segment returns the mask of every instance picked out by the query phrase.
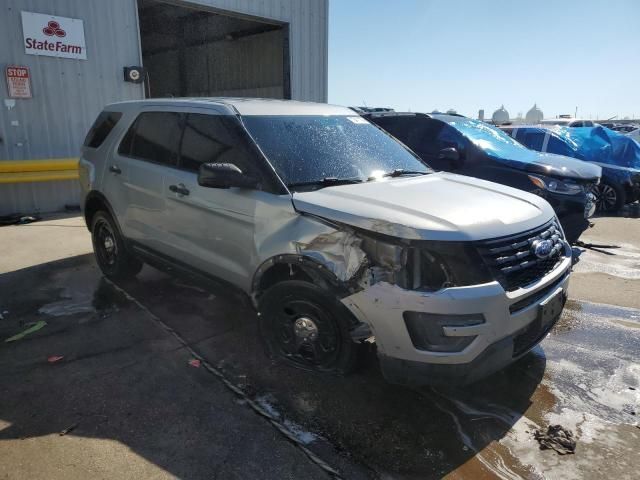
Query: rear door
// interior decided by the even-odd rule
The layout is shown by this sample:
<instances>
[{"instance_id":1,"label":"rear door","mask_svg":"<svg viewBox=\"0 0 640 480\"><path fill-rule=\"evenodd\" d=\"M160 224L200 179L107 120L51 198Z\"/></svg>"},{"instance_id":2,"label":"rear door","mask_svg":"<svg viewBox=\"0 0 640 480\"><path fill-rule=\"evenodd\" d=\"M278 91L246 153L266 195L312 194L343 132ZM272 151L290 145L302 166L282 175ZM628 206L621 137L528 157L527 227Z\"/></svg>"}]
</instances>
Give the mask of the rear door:
<instances>
[{"instance_id":1,"label":"rear door","mask_svg":"<svg viewBox=\"0 0 640 480\"><path fill-rule=\"evenodd\" d=\"M273 199L273 194L257 190L233 188L225 189L201 187L197 181L198 169L202 163L230 163L259 178L263 177L257 165L259 161L251 149L238 121L234 116L205 113L198 113L196 108L185 116L185 127L182 139L179 169L169 169L166 174L165 190L166 212L163 224L174 257L196 268L235 284L245 286L252 274L256 258L254 235L257 211Z\"/></svg>"},{"instance_id":2,"label":"rear door","mask_svg":"<svg viewBox=\"0 0 640 480\"><path fill-rule=\"evenodd\" d=\"M125 172L124 193L126 197L126 206L123 229L127 237L159 252L167 254L171 253L171 246L167 239L163 228L165 204L165 175L167 170L177 167L179 145L181 140L183 114L152 109L140 113L123 139L118 149L117 164Z\"/></svg>"}]
</instances>

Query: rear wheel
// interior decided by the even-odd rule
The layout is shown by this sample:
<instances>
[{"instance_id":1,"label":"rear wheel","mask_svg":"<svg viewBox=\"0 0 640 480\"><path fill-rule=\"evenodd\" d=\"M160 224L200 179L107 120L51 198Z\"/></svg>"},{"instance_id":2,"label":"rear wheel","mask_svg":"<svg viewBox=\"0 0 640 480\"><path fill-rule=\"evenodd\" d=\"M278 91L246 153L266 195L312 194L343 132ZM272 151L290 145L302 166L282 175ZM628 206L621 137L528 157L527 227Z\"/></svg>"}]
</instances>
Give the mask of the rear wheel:
<instances>
[{"instance_id":1,"label":"rear wheel","mask_svg":"<svg viewBox=\"0 0 640 480\"><path fill-rule=\"evenodd\" d=\"M624 190L621 186L605 181L600 181L602 182L594 187L593 192L596 197L596 207L598 212L615 212L623 208L626 202L626 195Z\"/></svg>"},{"instance_id":2,"label":"rear wheel","mask_svg":"<svg viewBox=\"0 0 640 480\"><path fill-rule=\"evenodd\" d=\"M118 230L113 219L110 214L104 211L99 211L93 216L92 225L92 241L94 252L98 265L105 276L114 279L121 279L133 277L140 271L143 265L141 261L130 255Z\"/></svg>"},{"instance_id":3,"label":"rear wheel","mask_svg":"<svg viewBox=\"0 0 640 480\"><path fill-rule=\"evenodd\" d=\"M334 296L317 286L305 281L284 281L271 287L262 295L259 305L259 322L261 334L269 354L291 365L302 369L335 374L345 374L353 370L356 362L359 345L352 340L350 334L351 320L349 311Z\"/></svg>"}]
</instances>

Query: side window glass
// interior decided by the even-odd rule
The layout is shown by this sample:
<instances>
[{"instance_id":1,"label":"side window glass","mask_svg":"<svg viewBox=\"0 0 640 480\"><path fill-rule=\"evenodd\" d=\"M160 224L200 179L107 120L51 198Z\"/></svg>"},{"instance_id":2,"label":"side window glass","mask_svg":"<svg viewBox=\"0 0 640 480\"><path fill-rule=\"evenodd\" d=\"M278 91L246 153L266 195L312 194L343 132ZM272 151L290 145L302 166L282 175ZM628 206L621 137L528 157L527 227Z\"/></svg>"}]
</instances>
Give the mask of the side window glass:
<instances>
[{"instance_id":1,"label":"side window glass","mask_svg":"<svg viewBox=\"0 0 640 480\"><path fill-rule=\"evenodd\" d=\"M567 144L555 137L551 136L546 150L550 153L558 154L571 157L575 157L575 154Z\"/></svg>"},{"instance_id":2,"label":"side window glass","mask_svg":"<svg viewBox=\"0 0 640 480\"><path fill-rule=\"evenodd\" d=\"M432 154L438 151L438 138L439 124L431 120L423 118L418 118L408 124L407 144L412 150L425 154Z\"/></svg>"},{"instance_id":3,"label":"side window glass","mask_svg":"<svg viewBox=\"0 0 640 480\"><path fill-rule=\"evenodd\" d=\"M249 150L246 139L241 133L240 128L233 117L222 115L188 114L186 122L181 146L180 167L192 171L197 171L202 163L230 163L235 165L244 172L256 171L253 153Z\"/></svg>"},{"instance_id":4,"label":"side window glass","mask_svg":"<svg viewBox=\"0 0 640 480\"><path fill-rule=\"evenodd\" d=\"M101 145L120 119L122 117L122 113L118 112L111 112L105 111L100 113L88 133L84 142L84 146L92 148L97 148Z\"/></svg>"},{"instance_id":5,"label":"side window glass","mask_svg":"<svg viewBox=\"0 0 640 480\"><path fill-rule=\"evenodd\" d=\"M461 153L465 150L464 138L460 132L454 128L449 125L443 125L438 134L438 151L439 151L445 148L455 148Z\"/></svg>"},{"instance_id":6,"label":"side window glass","mask_svg":"<svg viewBox=\"0 0 640 480\"><path fill-rule=\"evenodd\" d=\"M127 142L130 142L129 155L135 158L161 164L177 166L178 149L182 132L181 115L174 112L146 112L140 114L121 144L119 152L126 154L124 149L129 146Z\"/></svg>"},{"instance_id":7,"label":"side window glass","mask_svg":"<svg viewBox=\"0 0 640 480\"><path fill-rule=\"evenodd\" d=\"M525 146L533 150L542 151L544 140L544 133L540 132L526 132L523 136L522 140Z\"/></svg>"},{"instance_id":8,"label":"side window glass","mask_svg":"<svg viewBox=\"0 0 640 480\"><path fill-rule=\"evenodd\" d=\"M376 123L383 129L394 137L398 139L409 146L408 140L407 131L410 126L410 122L403 122L403 118L393 117L383 117L381 118L373 118L373 122Z\"/></svg>"}]
</instances>

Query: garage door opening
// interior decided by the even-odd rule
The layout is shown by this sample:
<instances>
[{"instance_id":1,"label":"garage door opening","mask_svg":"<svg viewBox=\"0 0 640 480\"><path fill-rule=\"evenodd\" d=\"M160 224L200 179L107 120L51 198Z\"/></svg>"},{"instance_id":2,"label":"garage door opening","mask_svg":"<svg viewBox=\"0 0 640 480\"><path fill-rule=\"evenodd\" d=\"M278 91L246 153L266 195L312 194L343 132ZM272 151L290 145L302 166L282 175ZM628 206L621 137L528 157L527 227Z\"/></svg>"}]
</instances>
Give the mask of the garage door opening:
<instances>
[{"instance_id":1,"label":"garage door opening","mask_svg":"<svg viewBox=\"0 0 640 480\"><path fill-rule=\"evenodd\" d=\"M237 17L203 9L173 5L156 0L138 0L138 7L143 65L146 71L145 91L148 98L163 97L233 96L290 99L289 32L287 24Z\"/></svg>"}]
</instances>

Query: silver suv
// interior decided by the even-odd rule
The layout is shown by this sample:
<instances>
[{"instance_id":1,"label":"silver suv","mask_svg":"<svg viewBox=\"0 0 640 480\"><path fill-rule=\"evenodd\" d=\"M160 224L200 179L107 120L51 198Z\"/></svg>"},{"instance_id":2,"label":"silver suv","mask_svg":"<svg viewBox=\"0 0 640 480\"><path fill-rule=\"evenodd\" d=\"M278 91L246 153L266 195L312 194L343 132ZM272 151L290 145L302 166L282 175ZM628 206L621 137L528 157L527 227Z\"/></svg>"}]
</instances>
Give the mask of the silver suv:
<instances>
[{"instance_id":1,"label":"silver suv","mask_svg":"<svg viewBox=\"0 0 640 480\"><path fill-rule=\"evenodd\" d=\"M402 144L347 108L320 104L258 99L202 98L125 102L107 106L88 133L80 160L84 213L92 238L97 261L105 276L117 279L137 274L143 262L218 277L249 294L258 312L260 331L270 354L300 368L344 374L353 367L359 343L375 338L382 371L388 381L406 384L472 382L511 363L537 345L556 322L565 303L572 255L552 208L540 197L501 185L448 173L436 173Z\"/></svg>"}]
</instances>

